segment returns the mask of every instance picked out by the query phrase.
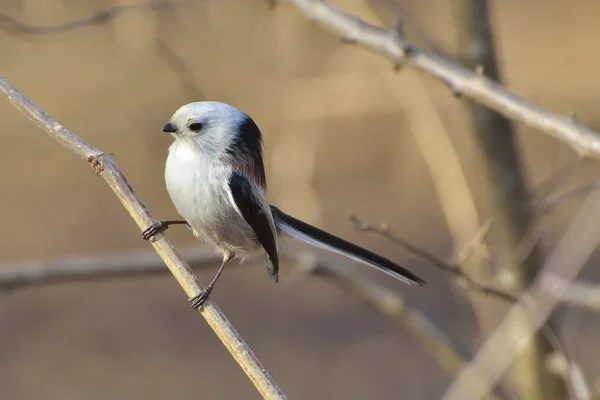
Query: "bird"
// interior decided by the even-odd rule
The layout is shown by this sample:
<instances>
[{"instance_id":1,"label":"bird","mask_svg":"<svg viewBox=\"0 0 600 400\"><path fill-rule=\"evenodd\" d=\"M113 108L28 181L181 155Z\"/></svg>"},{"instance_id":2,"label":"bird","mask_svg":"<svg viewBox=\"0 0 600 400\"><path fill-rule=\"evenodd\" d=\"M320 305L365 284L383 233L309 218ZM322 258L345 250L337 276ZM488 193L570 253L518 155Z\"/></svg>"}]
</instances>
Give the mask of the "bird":
<instances>
[{"instance_id":1,"label":"bird","mask_svg":"<svg viewBox=\"0 0 600 400\"><path fill-rule=\"evenodd\" d=\"M165 179L167 191L176 210L183 219L157 221L142 232L142 239L149 240L172 225L188 225L197 239L214 246L223 257L221 265L212 281L195 296L189 299L193 308L199 308L207 301L226 265L235 258L242 261L265 255L268 275L277 283L279 268L279 238L294 238L320 248L343 256L386 273L408 284L424 285L425 281L403 267L381 256L342 239L287 214L267 201L267 182L263 159L262 134L254 119L234 106L216 101L201 101L187 104L177 109L161 130L175 138L169 148L165 166Z\"/></svg>"}]
</instances>

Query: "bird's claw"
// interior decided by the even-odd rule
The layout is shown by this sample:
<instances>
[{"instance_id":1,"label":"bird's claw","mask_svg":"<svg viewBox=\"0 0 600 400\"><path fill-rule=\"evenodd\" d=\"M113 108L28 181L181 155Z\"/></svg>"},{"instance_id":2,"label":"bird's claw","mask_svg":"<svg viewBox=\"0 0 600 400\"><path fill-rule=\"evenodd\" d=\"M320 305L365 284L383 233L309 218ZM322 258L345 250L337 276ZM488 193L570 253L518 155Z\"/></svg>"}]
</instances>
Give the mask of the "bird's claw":
<instances>
[{"instance_id":1,"label":"bird's claw","mask_svg":"<svg viewBox=\"0 0 600 400\"><path fill-rule=\"evenodd\" d=\"M158 233L163 232L167 229L168 229L168 224L165 223L165 221L158 221L149 226L146 230L143 231L141 235L144 240L148 240Z\"/></svg>"},{"instance_id":2,"label":"bird's claw","mask_svg":"<svg viewBox=\"0 0 600 400\"><path fill-rule=\"evenodd\" d=\"M188 299L189 302L191 302L191 308L196 309L203 306L204 304L208 299L212 291L212 287L211 286L207 286L207 287L201 290L201 292L197 295L193 297Z\"/></svg>"}]
</instances>

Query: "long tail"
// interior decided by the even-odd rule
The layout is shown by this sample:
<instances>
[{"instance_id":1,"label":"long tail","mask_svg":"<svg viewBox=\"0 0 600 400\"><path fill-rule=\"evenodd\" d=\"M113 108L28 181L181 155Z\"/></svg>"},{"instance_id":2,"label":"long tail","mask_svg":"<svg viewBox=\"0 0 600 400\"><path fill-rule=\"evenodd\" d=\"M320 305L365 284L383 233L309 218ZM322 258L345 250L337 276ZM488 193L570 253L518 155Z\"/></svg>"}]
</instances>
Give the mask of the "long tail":
<instances>
[{"instance_id":1,"label":"long tail","mask_svg":"<svg viewBox=\"0 0 600 400\"><path fill-rule=\"evenodd\" d=\"M385 258L337 237L310 225L284 213L276 207L271 205L271 210L277 226L282 232L318 247L344 256L353 260L382 271L408 284L424 285L425 281L409 271Z\"/></svg>"}]
</instances>

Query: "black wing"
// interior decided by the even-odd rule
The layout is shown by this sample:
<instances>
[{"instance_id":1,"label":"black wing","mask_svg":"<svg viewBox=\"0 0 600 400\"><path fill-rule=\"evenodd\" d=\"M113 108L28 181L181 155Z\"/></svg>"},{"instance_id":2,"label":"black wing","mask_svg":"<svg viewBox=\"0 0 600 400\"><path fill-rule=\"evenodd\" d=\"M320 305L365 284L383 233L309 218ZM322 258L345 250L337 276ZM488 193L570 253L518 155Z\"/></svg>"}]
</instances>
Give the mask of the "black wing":
<instances>
[{"instance_id":1,"label":"black wing","mask_svg":"<svg viewBox=\"0 0 600 400\"><path fill-rule=\"evenodd\" d=\"M227 151L231 165L237 170L242 172L252 179L252 180L265 191L267 186L262 153L262 135L260 130L252 118L244 113L245 117L239 124L237 135L234 135L233 139Z\"/></svg>"},{"instance_id":2,"label":"black wing","mask_svg":"<svg viewBox=\"0 0 600 400\"><path fill-rule=\"evenodd\" d=\"M235 203L243 217L253 230L259 243L260 243L267 253L267 267L270 275L277 283L278 277L279 263L277 249L276 238L273 229L265 212L270 212L270 209L265 210L261 207L254 194L252 185L248 179L240 172L234 171L229 180L229 186Z\"/></svg>"}]
</instances>

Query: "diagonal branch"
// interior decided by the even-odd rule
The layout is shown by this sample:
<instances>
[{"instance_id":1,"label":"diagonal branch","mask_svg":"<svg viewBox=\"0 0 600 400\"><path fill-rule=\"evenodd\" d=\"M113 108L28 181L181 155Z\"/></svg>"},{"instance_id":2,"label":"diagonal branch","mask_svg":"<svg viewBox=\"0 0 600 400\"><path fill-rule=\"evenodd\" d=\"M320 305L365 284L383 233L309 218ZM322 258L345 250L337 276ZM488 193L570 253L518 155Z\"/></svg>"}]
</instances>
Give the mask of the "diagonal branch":
<instances>
[{"instance_id":1,"label":"diagonal branch","mask_svg":"<svg viewBox=\"0 0 600 400\"><path fill-rule=\"evenodd\" d=\"M308 18L332 29L343 37L345 42L360 44L392 59L396 64L400 63L413 67L437 78L443 82L458 96L463 96L488 107L508 118L521 122L530 127L546 133L567 144L582 157L600 158L600 133L582 124L574 116L563 116L549 111L509 91L481 74L471 71L443 58L428 52L413 45L397 32L388 30L368 23L334 6L326 1L316 0L286 0L294 5Z\"/></svg>"},{"instance_id":2,"label":"diagonal branch","mask_svg":"<svg viewBox=\"0 0 600 400\"><path fill-rule=\"evenodd\" d=\"M109 155L92 146L61 125L33 103L6 80L0 77L0 91L10 103L66 148L89 162L94 168L97 174L103 178L111 188L139 227L143 229L153 223L153 219L124 176ZM201 314L264 398L273 399L282 399L286 398L277 385L252 351L215 303L209 299L200 310ZM164 234L157 234L151 244L189 297L196 295L201 289L192 271L188 265L175 250Z\"/></svg>"}]
</instances>

